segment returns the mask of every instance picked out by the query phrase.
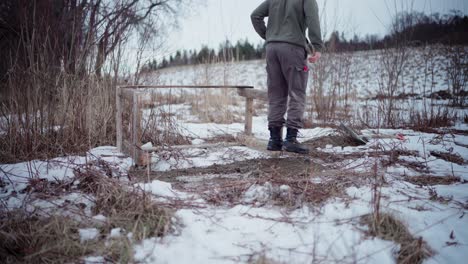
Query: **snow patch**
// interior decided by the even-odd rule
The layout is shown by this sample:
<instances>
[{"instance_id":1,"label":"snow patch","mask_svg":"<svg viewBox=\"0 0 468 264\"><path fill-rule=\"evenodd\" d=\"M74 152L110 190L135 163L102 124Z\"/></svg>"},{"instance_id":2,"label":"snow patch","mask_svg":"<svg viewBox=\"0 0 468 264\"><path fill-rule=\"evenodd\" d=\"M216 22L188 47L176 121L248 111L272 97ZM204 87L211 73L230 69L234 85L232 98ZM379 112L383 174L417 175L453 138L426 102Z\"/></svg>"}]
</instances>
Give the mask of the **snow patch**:
<instances>
[{"instance_id":1,"label":"snow patch","mask_svg":"<svg viewBox=\"0 0 468 264\"><path fill-rule=\"evenodd\" d=\"M83 229L79 229L80 240L82 243L88 241L93 240L97 238L99 234L99 230L95 228L87 228Z\"/></svg>"}]
</instances>

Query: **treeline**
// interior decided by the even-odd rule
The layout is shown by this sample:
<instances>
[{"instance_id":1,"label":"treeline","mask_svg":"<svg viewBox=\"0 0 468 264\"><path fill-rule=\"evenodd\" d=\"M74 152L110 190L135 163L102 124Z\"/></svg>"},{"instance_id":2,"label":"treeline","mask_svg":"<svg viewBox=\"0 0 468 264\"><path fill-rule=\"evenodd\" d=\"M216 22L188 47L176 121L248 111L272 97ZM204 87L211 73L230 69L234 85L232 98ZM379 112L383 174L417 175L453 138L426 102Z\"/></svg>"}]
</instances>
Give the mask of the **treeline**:
<instances>
[{"instance_id":1,"label":"treeline","mask_svg":"<svg viewBox=\"0 0 468 264\"><path fill-rule=\"evenodd\" d=\"M326 50L330 52L342 52L353 51L374 50L401 44L415 46L426 44L433 44L437 43L455 45L468 45L468 16L464 15L459 11L452 11L451 13L443 15L437 13L429 15L418 12L407 12L399 13L394 19L391 25L390 33L382 38L377 35L367 35L363 36L355 35L350 38L346 38L345 33L337 31L333 32L325 42ZM174 66L199 64L206 63L260 59L264 58L265 52L264 45L259 44L255 45L246 40L238 42L234 45L228 41L221 44L217 50L208 48L206 45L200 51L192 50L188 50L178 51L173 55L160 61L153 59L143 67L143 71L150 71Z\"/></svg>"},{"instance_id":2,"label":"treeline","mask_svg":"<svg viewBox=\"0 0 468 264\"><path fill-rule=\"evenodd\" d=\"M234 45L229 40L219 45L218 49L209 48L208 46L203 46L199 51L193 50L188 50L178 51L173 55L169 56L169 58L165 58L160 62L153 59L144 67L143 71L150 71L175 66L200 64L205 63L235 61L251 60L263 58L265 53L265 47L261 44L254 45L247 40L239 41Z\"/></svg>"},{"instance_id":3,"label":"treeline","mask_svg":"<svg viewBox=\"0 0 468 264\"><path fill-rule=\"evenodd\" d=\"M399 13L394 19L391 25L390 33L380 39L378 35L367 35L362 38L356 35L350 39L346 39L343 33L337 32L333 32L326 43L328 50L333 51L353 51L381 49L385 47L403 44L413 46L418 46L426 44L468 45L468 16L464 15L459 11L453 11L449 14L441 15L438 13L428 15L418 12L407 12Z\"/></svg>"}]
</instances>

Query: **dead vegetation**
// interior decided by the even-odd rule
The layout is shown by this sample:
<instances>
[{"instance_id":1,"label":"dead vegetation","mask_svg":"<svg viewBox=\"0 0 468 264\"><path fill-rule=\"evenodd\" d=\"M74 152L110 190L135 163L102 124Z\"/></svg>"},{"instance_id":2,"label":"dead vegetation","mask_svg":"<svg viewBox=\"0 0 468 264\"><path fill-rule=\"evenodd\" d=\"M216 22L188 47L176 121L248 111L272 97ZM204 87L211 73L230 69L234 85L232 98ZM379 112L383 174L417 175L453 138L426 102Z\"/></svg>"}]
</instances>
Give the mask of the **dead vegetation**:
<instances>
[{"instance_id":1,"label":"dead vegetation","mask_svg":"<svg viewBox=\"0 0 468 264\"><path fill-rule=\"evenodd\" d=\"M454 153L446 152L434 151L430 151L430 154L435 157L442 159L448 162L454 163L459 165L463 165L467 164L467 163L461 155Z\"/></svg>"},{"instance_id":2,"label":"dead vegetation","mask_svg":"<svg viewBox=\"0 0 468 264\"><path fill-rule=\"evenodd\" d=\"M92 211L96 214L102 214L107 217L113 226L120 227L132 233L134 238L139 241L148 237L162 236L168 232L171 225L170 217L171 213L167 210L160 207L151 200L151 196L139 189L132 187L123 187L121 182L110 178L101 174L96 170L91 167L85 167L76 171L75 176L80 181L78 188L84 192L95 196L95 205Z\"/></svg>"},{"instance_id":3,"label":"dead vegetation","mask_svg":"<svg viewBox=\"0 0 468 264\"><path fill-rule=\"evenodd\" d=\"M115 263L127 263L133 261L133 245L149 237L160 237L174 230L171 210L156 203L152 200L151 196L136 187L124 185L106 163L102 162L92 162L75 169L75 178L69 182L56 185L51 184L47 181L39 181L27 187L32 202L36 199L43 200L58 196L51 192L48 187L56 186L55 190L61 189L67 193L85 193L93 198L92 214L105 216L105 220L97 220L76 209L73 202L67 201L62 205L57 205L57 212L51 211L46 214L28 213L22 210L10 211L5 208L1 208L0 227L0 258L6 263L54 263L79 262L83 257L93 255L103 256L106 262ZM98 228L99 234L97 238L87 241L80 241L79 228ZM116 237L108 236L114 228L121 228L121 235ZM87 206L83 204L77 206L82 208ZM69 212L64 217L63 211Z\"/></svg>"},{"instance_id":4,"label":"dead vegetation","mask_svg":"<svg viewBox=\"0 0 468 264\"><path fill-rule=\"evenodd\" d=\"M279 264L280 262L275 261L267 257L265 253L260 253L262 254L257 254L249 257L248 264Z\"/></svg>"},{"instance_id":5,"label":"dead vegetation","mask_svg":"<svg viewBox=\"0 0 468 264\"><path fill-rule=\"evenodd\" d=\"M369 227L368 234L385 240L392 241L400 245L397 257L397 263L402 264L414 264L421 263L433 254L424 240L421 237L417 238L413 237L404 224L393 216L389 214L379 214L378 218L371 214L362 217L362 223Z\"/></svg>"},{"instance_id":6,"label":"dead vegetation","mask_svg":"<svg viewBox=\"0 0 468 264\"><path fill-rule=\"evenodd\" d=\"M348 187L366 182L369 177L367 173L359 173L332 169L328 169L308 158L300 157L290 157L288 158L277 158L250 160L223 165L213 165L209 167L177 170L165 172L152 172L148 175L143 171L132 171L132 178L140 180L151 180L156 179L171 182L174 187L190 193L198 194L208 202L217 205L252 203L259 205L270 204L289 207L297 207L305 204L320 205L332 198L345 196L344 190Z\"/></svg>"},{"instance_id":7,"label":"dead vegetation","mask_svg":"<svg viewBox=\"0 0 468 264\"><path fill-rule=\"evenodd\" d=\"M434 128L444 127L448 127L453 126L458 118L455 112L450 109L446 107L436 107L432 106L429 112L410 111L410 118L411 122L409 123L409 127L414 130L423 132L432 133L437 130Z\"/></svg>"},{"instance_id":8,"label":"dead vegetation","mask_svg":"<svg viewBox=\"0 0 468 264\"><path fill-rule=\"evenodd\" d=\"M314 149L317 148L325 148L329 145L333 146L334 147L342 147L342 148L350 146L353 147L361 146L362 145L351 138L346 136L340 135L329 135L327 136L326 136L315 138L311 140L305 141L304 144L306 144L310 147Z\"/></svg>"},{"instance_id":9,"label":"dead vegetation","mask_svg":"<svg viewBox=\"0 0 468 264\"><path fill-rule=\"evenodd\" d=\"M6 212L0 220L0 257L3 263L64 263L72 260L76 260L83 256L93 253L96 247L96 242L93 241L84 243L80 243L80 237L78 233L80 226L77 222L69 218L54 216L43 218L21 212Z\"/></svg>"},{"instance_id":10,"label":"dead vegetation","mask_svg":"<svg viewBox=\"0 0 468 264\"><path fill-rule=\"evenodd\" d=\"M205 140L207 144L208 143L231 143L238 142L238 140L235 135L229 134L220 134Z\"/></svg>"},{"instance_id":11,"label":"dead vegetation","mask_svg":"<svg viewBox=\"0 0 468 264\"><path fill-rule=\"evenodd\" d=\"M111 222L107 222L98 227L100 234L97 238L84 241L81 241L78 229L86 227L85 223L79 222L73 218L56 215L52 215L48 217L39 216L21 211L12 211L4 214L0 221L0 259L5 263L62 263L79 262L83 257L95 255L103 256L106 262L113 263L128 263L132 261L133 257L133 245L136 241L131 238L124 236L110 238L106 238L105 234L109 234L110 228L115 225Z\"/></svg>"},{"instance_id":12,"label":"dead vegetation","mask_svg":"<svg viewBox=\"0 0 468 264\"><path fill-rule=\"evenodd\" d=\"M369 228L364 232L368 235L376 237L385 240L392 241L400 245L396 258L398 264L407 264L422 263L424 259L429 258L432 254L431 250L423 239L413 237L403 222L402 222L390 214L382 211L382 187L387 183L384 174L379 171L378 161L376 159L373 169L372 196L371 202L372 208L372 213L361 216L361 223L367 226Z\"/></svg>"},{"instance_id":13,"label":"dead vegetation","mask_svg":"<svg viewBox=\"0 0 468 264\"><path fill-rule=\"evenodd\" d=\"M201 122L206 123L231 124L237 122L239 123L242 122L242 114L238 111L234 111L233 108L239 105L238 102L239 98L230 93L233 91L223 89L220 93L216 93L210 90L205 89L200 91L192 98L191 103L191 114L197 116ZM244 111L241 106L240 111Z\"/></svg>"},{"instance_id":14,"label":"dead vegetation","mask_svg":"<svg viewBox=\"0 0 468 264\"><path fill-rule=\"evenodd\" d=\"M444 185L449 185L462 182L460 181L462 180L458 177L448 176L445 177L437 176L424 175L422 176L406 177L405 180L406 181L419 186L425 186Z\"/></svg>"}]
</instances>

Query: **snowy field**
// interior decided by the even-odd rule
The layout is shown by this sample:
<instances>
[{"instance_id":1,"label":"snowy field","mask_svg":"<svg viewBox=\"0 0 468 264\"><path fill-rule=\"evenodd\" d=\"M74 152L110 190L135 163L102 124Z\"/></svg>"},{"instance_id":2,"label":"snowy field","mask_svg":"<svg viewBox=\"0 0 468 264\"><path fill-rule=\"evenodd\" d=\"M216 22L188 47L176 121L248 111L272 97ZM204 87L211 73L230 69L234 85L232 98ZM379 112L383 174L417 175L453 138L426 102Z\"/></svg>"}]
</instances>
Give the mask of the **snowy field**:
<instances>
[{"instance_id":1,"label":"snowy field","mask_svg":"<svg viewBox=\"0 0 468 264\"><path fill-rule=\"evenodd\" d=\"M465 85L461 90L466 94L468 82L454 72L453 61L454 53L449 53L444 47L430 46L425 48L409 48L404 50L404 56L396 51L375 51L333 54L325 54L319 65L311 65L306 112L307 118L312 122L316 122L316 103L325 103L329 105L336 100L337 108L332 110L336 114L346 116L345 120L358 125L363 122L374 127L379 127L377 114L384 115L389 102L375 100L380 97L394 97L393 112L395 123L403 125L411 122L416 116L421 117L430 113L444 113L461 121L468 115L468 110L458 107L450 107L451 99L444 96L451 88L455 78ZM144 74L141 79L143 83L149 85L248 85L260 90L267 91L265 60L222 63L175 67ZM242 98L233 90L170 89L157 91L175 98L182 98L183 101L195 98L206 105L204 111L224 112L229 106L229 111L239 112L243 111ZM460 50L459 58L461 63L468 63L468 48ZM267 111L265 104L257 103L254 110L263 113ZM222 107L213 103L214 98L222 102ZM398 75L398 79L391 79L388 75ZM397 66L392 62L401 63L401 69ZM461 76L464 69L457 69ZM391 89L393 82L397 88Z\"/></svg>"},{"instance_id":2,"label":"snowy field","mask_svg":"<svg viewBox=\"0 0 468 264\"><path fill-rule=\"evenodd\" d=\"M392 215L404 223L412 235L423 239L433 253L423 263L462 263L467 256L468 233L467 228L468 195L467 136L430 134L407 131L383 130L378 134L374 131L363 131L369 135L393 135L403 132L404 140L389 138L371 140L366 146L354 147L335 147L330 145L317 151L345 157L339 161L330 163L317 158L311 158L313 164L320 164L326 168L308 176L311 186L333 179L326 172L337 166L347 174L351 183L339 197L331 197L321 204L299 204L292 207L283 207L271 203L275 186L268 182L261 185L252 184L245 192L240 194L239 201L234 204L213 205L199 193L175 188L170 182L210 181L219 177L227 177L233 180L252 176L248 173L226 174L186 175L182 174L169 182L156 179L140 182L127 180L125 176L128 172L132 161L115 152L115 147L103 147L91 150L86 157L70 157L0 166L2 173L2 202L9 210L20 209L41 214L62 214L77 218L82 221L107 217L92 212L94 198L78 191L67 193L53 199L43 199L31 182L40 180L52 183L67 181L77 184L74 174L76 168L97 160L109 162L116 174L121 176L122 188L136 186L153 195L156 203L174 203L178 200L197 204L195 208L185 207L176 211L174 216L178 224L177 231L160 238L147 238L134 246L134 261L146 263L229 263L250 262L258 258L265 258L274 263L308 263L315 261L330 263L394 263L401 244L370 236L365 232L370 228L362 223L361 217L373 212L373 190L372 179L368 179L368 184L353 184L353 175L374 170L374 164L378 164L377 173L383 177L386 183L381 186L381 211ZM233 163L241 161L273 158L271 154L243 147L229 147L211 150L193 148L185 154L182 162L172 164L170 159L155 164L155 171L165 171L184 168L203 167ZM82 244L102 236L109 241L117 230L103 235L94 223L79 230ZM449 184L424 185L410 180L424 175L442 178L457 179ZM461 165L430 155L435 151L459 154L465 160ZM391 165L382 166L388 156L372 154L386 150L398 150L407 154L399 156ZM317 129L304 132L310 139L335 133L332 129ZM291 187L281 184L278 190L288 197ZM95 256L91 260L104 263L103 256ZM119 229L122 234L128 235L132 231ZM283 153L280 158L285 159L291 156ZM78 214L76 207L83 204ZM409 166L410 162L421 166Z\"/></svg>"},{"instance_id":3,"label":"snowy field","mask_svg":"<svg viewBox=\"0 0 468 264\"><path fill-rule=\"evenodd\" d=\"M348 141L335 127L319 127L302 130L299 140L312 148L310 156L265 152L265 144L268 139L266 111L259 106L253 120L253 138L243 138L242 104L232 105L230 110L239 120L222 123L207 122L193 111L195 103L179 101L144 111L145 124L151 121L153 111L169 116L175 124L177 134L194 147L178 149L173 146L166 146L152 154L152 168L132 168L133 161L112 146L103 146L91 150L85 155L0 165L0 200L4 214L21 211L30 217L63 216L77 223L74 232L76 244L87 249L70 262L100 263L124 262L141 263L440 263L465 263L468 255L468 125L460 120L451 127L436 129L432 133L403 129L366 129L358 132L370 139L367 144L359 146ZM234 64L171 68L146 76L149 84L243 84L265 89L265 65L261 60ZM140 217L129 224L116 217L111 208L102 208L102 195L111 189L98 184L108 182L122 191L140 195L169 213L162 232L153 233L151 228L138 231L136 227ZM378 80L372 77L379 70L372 66L379 58L377 53L358 53L353 56L353 87L359 97L375 96ZM403 91L423 95L419 59L424 55L416 49L407 70L413 85ZM448 89L443 71L444 58L436 57L435 61L440 69L434 91ZM175 94L192 92L171 90ZM460 114L467 114L467 109L460 109ZM369 70L361 70L365 64ZM209 143L215 147L205 147Z\"/></svg>"},{"instance_id":4,"label":"snowy field","mask_svg":"<svg viewBox=\"0 0 468 264\"><path fill-rule=\"evenodd\" d=\"M250 85L262 90L266 90L266 65L264 60L251 61L175 67L160 70L143 76L143 82L147 84L184 85ZM450 65L449 59L437 50L427 50L420 48L412 48L407 51L407 58L404 63L402 77L399 83L401 93L421 94L445 90L449 89L449 81L446 68ZM349 66L349 81L351 89L355 91L359 97L371 97L377 95L380 79L385 70L382 61L385 56L382 51L346 53L339 55L329 56L328 54L324 54L323 64L327 65L339 62ZM318 70L316 65L312 65L311 73ZM326 87L332 83L325 83Z\"/></svg>"}]
</instances>

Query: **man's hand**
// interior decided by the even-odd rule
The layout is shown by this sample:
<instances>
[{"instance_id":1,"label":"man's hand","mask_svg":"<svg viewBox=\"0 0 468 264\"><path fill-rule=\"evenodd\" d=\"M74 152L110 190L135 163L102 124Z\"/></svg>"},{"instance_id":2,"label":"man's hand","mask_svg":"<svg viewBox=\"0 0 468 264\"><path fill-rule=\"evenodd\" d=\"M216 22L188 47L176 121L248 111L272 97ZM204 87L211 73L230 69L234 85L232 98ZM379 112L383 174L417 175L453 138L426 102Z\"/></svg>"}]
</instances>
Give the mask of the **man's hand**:
<instances>
[{"instance_id":1,"label":"man's hand","mask_svg":"<svg viewBox=\"0 0 468 264\"><path fill-rule=\"evenodd\" d=\"M309 56L308 61L310 63L316 63L321 57L321 53L317 51L311 56Z\"/></svg>"}]
</instances>

